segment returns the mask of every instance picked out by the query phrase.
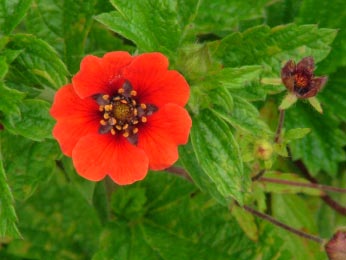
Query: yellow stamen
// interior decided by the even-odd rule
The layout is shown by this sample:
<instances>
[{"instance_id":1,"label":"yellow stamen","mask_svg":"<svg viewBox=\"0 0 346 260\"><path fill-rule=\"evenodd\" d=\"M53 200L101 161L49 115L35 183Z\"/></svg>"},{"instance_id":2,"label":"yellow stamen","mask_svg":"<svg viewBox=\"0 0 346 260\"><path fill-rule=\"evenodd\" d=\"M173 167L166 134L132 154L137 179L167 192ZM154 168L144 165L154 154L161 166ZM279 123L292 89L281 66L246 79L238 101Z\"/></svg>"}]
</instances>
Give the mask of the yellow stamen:
<instances>
[{"instance_id":1,"label":"yellow stamen","mask_svg":"<svg viewBox=\"0 0 346 260\"><path fill-rule=\"evenodd\" d=\"M146 104L143 103L140 105L143 110L145 110L147 108Z\"/></svg>"},{"instance_id":2,"label":"yellow stamen","mask_svg":"<svg viewBox=\"0 0 346 260\"><path fill-rule=\"evenodd\" d=\"M120 100L120 102L124 104L128 104L128 102L124 99Z\"/></svg>"},{"instance_id":3,"label":"yellow stamen","mask_svg":"<svg viewBox=\"0 0 346 260\"><path fill-rule=\"evenodd\" d=\"M126 130L127 129L129 125L127 124L126 124L121 128L124 130Z\"/></svg>"},{"instance_id":4,"label":"yellow stamen","mask_svg":"<svg viewBox=\"0 0 346 260\"><path fill-rule=\"evenodd\" d=\"M119 125L114 126L116 127L116 129L120 131L121 129L122 131L122 127Z\"/></svg>"},{"instance_id":5,"label":"yellow stamen","mask_svg":"<svg viewBox=\"0 0 346 260\"><path fill-rule=\"evenodd\" d=\"M137 116L138 113L137 109L134 109L133 111L133 115L136 116Z\"/></svg>"},{"instance_id":6,"label":"yellow stamen","mask_svg":"<svg viewBox=\"0 0 346 260\"><path fill-rule=\"evenodd\" d=\"M104 126L108 124L106 122L105 120L100 120L100 124Z\"/></svg>"},{"instance_id":7,"label":"yellow stamen","mask_svg":"<svg viewBox=\"0 0 346 260\"><path fill-rule=\"evenodd\" d=\"M136 96L137 94L138 93L134 90L133 90L130 92L131 96Z\"/></svg>"},{"instance_id":8,"label":"yellow stamen","mask_svg":"<svg viewBox=\"0 0 346 260\"><path fill-rule=\"evenodd\" d=\"M114 125L118 122L117 121L116 119L112 117L112 119L111 117L108 121L110 125Z\"/></svg>"},{"instance_id":9,"label":"yellow stamen","mask_svg":"<svg viewBox=\"0 0 346 260\"><path fill-rule=\"evenodd\" d=\"M132 122L134 125L138 124L139 121L137 120L133 120Z\"/></svg>"},{"instance_id":10,"label":"yellow stamen","mask_svg":"<svg viewBox=\"0 0 346 260\"><path fill-rule=\"evenodd\" d=\"M100 112L103 112L104 110L104 106L100 106L99 109Z\"/></svg>"},{"instance_id":11,"label":"yellow stamen","mask_svg":"<svg viewBox=\"0 0 346 260\"><path fill-rule=\"evenodd\" d=\"M109 119L110 117L111 116L107 113L106 113L103 115L104 119Z\"/></svg>"},{"instance_id":12,"label":"yellow stamen","mask_svg":"<svg viewBox=\"0 0 346 260\"><path fill-rule=\"evenodd\" d=\"M147 122L147 118L144 116L142 116L141 119L142 122L145 123Z\"/></svg>"},{"instance_id":13,"label":"yellow stamen","mask_svg":"<svg viewBox=\"0 0 346 260\"><path fill-rule=\"evenodd\" d=\"M111 111L113 106L111 104L109 105L105 105L104 108L106 111Z\"/></svg>"},{"instance_id":14,"label":"yellow stamen","mask_svg":"<svg viewBox=\"0 0 346 260\"><path fill-rule=\"evenodd\" d=\"M112 127L111 132L111 134L114 135L116 134L116 132Z\"/></svg>"},{"instance_id":15,"label":"yellow stamen","mask_svg":"<svg viewBox=\"0 0 346 260\"><path fill-rule=\"evenodd\" d=\"M124 132L123 135L125 138L129 137L129 132Z\"/></svg>"},{"instance_id":16,"label":"yellow stamen","mask_svg":"<svg viewBox=\"0 0 346 260\"><path fill-rule=\"evenodd\" d=\"M133 134L134 134L138 133L139 129L137 128L135 128L132 130Z\"/></svg>"},{"instance_id":17,"label":"yellow stamen","mask_svg":"<svg viewBox=\"0 0 346 260\"><path fill-rule=\"evenodd\" d=\"M105 100L109 100L110 95L109 97L109 95L104 95L101 97Z\"/></svg>"},{"instance_id":18,"label":"yellow stamen","mask_svg":"<svg viewBox=\"0 0 346 260\"><path fill-rule=\"evenodd\" d=\"M113 98L114 101L117 101L121 99L118 95L117 97Z\"/></svg>"},{"instance_id":19,"label":"yellow stamen","mask_svg":"<svg viewBox=\"0 0 346 260\"><path fill-rule=\"evenodd\" d=\"M119 90L118 88L118 93L121 94L122 94L126 91L122 88L120 88Z\"/></svg>"}]
</instances>

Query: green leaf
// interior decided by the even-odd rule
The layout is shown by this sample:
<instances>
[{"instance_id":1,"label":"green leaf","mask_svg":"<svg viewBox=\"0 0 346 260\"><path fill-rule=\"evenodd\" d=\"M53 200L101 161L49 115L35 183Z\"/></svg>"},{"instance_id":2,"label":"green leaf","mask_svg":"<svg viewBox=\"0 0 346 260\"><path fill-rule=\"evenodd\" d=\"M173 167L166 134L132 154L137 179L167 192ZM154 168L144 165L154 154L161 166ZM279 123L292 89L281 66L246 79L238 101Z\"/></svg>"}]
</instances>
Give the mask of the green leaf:
<instances>
[{"instance_id":1,"label":"green leaf","mask_svg":"<svg viewBox=\"0 0 346 260\"><path fill-rule=\"evenodd\" d=\"M24 98L25 94L16 90L8 88L1 81L0 84L0 111L8 115L13 114L19 114L20 112L18 106L21 100ZM2 116L0 116L0 121L2 120Z\"/></svg>"},{"instance_id":2,"label":"green leaf","mask_svg":"<svg viewBox=\"0 0 346 260\"><path fill-rule=\"evenodd\" d=\"M215 1L211 2L206 0L202 0L199 8L198 15L195 22L195 31L199 33L214 33L222 35L225 32L236 30L238 28L241 21L261 18L264 19L264 7L268 4L268 0L253 1L249 0L240 1L232 0L223 0Z\"/></svg>"},{"instance_id":3,"label":"green leaf","mask_svg":"<svg viewBox=\"0 0 346 260\"><path fill-rule=\"evenodd\" d=\"M14 82L14 83L27 85L31 87L41 87L47 86L54 89L57 89L66 83L67 70L63 62L59 58L51 46L44 41L30 35L22 35L18 34L11 37L11 40L8 44L8 48L15 50L23 50L11 65L9 74L7 80Z\"/></svg>"},{"instance_id":4,"label":"green leaf","mask_svg":"<svg viewBox=\"0 0 346 260\"><path fill-rule=\"evenodd\" d=\"M188 5L182 1L177 4L167 0L162 1L156 0L152 1L148 0L140 1L111 0L112 5L118 10L108 13L104 13L96 17L96 20L107 26L111 30L134 42L141 51L160 51L167 54L173 52L180 46L184 33L185 28L190 17L194 14L197 7L197 1L189 1L190 5L189 8L183 8Z\"/></svg>"},{"instance_id":5,"label":"green leaf","mask_svg":"<svg viewBox=\"0 0 346 260\"><path fill-rule=\"evenodd\" d=\"M267 26L260 26L249 29L242 33L234 33L222 39L221 42L215 42L210 45L216 50L215 56L219 58L226 67L234 67L248 65L263 64L267 66L265 68L268 74L278 76L282 63L290 59L299 60L307 56L313 56L317 63L326 57L330 51L330 45L336 35L336 30L319 28L314 25L303 25L299 26L294 24L289 24L270 28Z\"/></svg>"},{"instance_id":6,"label":"green leaf","mask_svg":"<svg viewBox=\"0 0 346 260\"><path fill-rule=\"evenodd\" d=\"M295 107L286 111L285 127L290 128L311 128L311 133L304 138L300 140L290 143L290 146L292 153L293 160L302 159L304 163L307 167L311 174L315 175L322 170L331 176L335 176L338 170L338 162L346 161L346 155L343 147L346 143L343 132L338 127L338 123L332 115L328 116L327 113L321 115L316 112L306 104L302 104L299 102Z\"/></svg>"},{"instance_id":7,"label":"green leaf","mask_svg":"<svg viewBox=\"0 0 346 260\"><path fill-rule=\"evenodd\" d=\"M260 136L271 135L271 131L264 121L260 119L259 113L256 107L244 99L236 95L233 95L234 108L229 114L225 111L212 111L215 113L221 118L230 124L235 128L241 131L245 131L249 134L256 136Z\"/></svg>"},{"instance_id":8,"label":"green leaf","mask_svg":"<svg viewBox=\"0 0 346 260\"><path fill-rule=\"evenodd\" d=\"M273 197L272 204L272 208L273 216L279 220L299 230L303 230L314 235L316 235L317 230L314 217L312 211L306 202L301 198L296 195L280 195L276 194L271 196ZM322 260L326 259L325 253L320 248L320 244L315 242L300 238L293 234L287 233L288 232L281 229L276 230L281 234L286 234L285 247L299 257L299 259L315 259Z\"/></svg>"},{"instance_id":9,"label":"green leaf","mask_svg":"<svg viewBox=\"0 0 346 260\"><path fill-rule=\"evenodd\" d=\"M311 23L318 24L322 27L338 29L338 33L336 38L332 45L332 49L331 52L326 59L319 66L319 70L324 71L329 73L335 71L338 66L346 66L346 57L343 55L346 51L346 8L341 8L344 4L344 0L339 0L321 1L317 2L314 0L303 0L299 12L295 20L300 24L304 24ZM316 10L312 13L311 10ZM339 19L335 19L336 16Z\"/></svg>"},{"instance_id":10,"label":"green leaf","mask_svg":"<svg viewBox=\"0 0 346 260\"><path fill-rule=\"evenodd\" d=\"M44 185L42 185L36 194L24 202L18 204L17 211L20 222L20 228L22 232L23 239L14 240L6 246L6 251L10 256L30 259L90 259L97 248L97 241L101 230L101 226L97 215L94 209L81 195L75 188L64 179L64 175L56 174Z\"/></svg>"},{"instance_id":11,"label":"green leaf","mask_svg":"<svg viewBox=\"0 0 346 260\"><path fill-rule=\"evenodd\" d=\"M245 233L251 240L256 241L258 240L259 232L258 228L255 222L254 216L240 207L236 205L234 205L231 209L232 214L236 219L242 229L243 229Z\"/></svg>"},{"instance_id":12,"label":"green leaf","mask_svg":"<svg viewBox=\"0 0 346 260\"><path fill-rule=\"evenodd\" d=\"M346 87L345 89L346 81L345 75L346 71L346 67L340 68L334 73L330 75L327 85L323 90L318 96L318 98L321 102L327 115L329 113L346 122L346 113L341 112L346 110L346 103L344 98L346 95Z\"/></svg>"},{"instance_id":13,"label":"green leaf","mask_svg":"<svg viewBox=\"0 0 346 260\"><path fill-rule=\"evenodd\" d=\"M38 187L50 179L56 167L55 159L56 161L60 153L57 143L53 141L39 142L34 142L23 137L10 134L6 131L2 131L1 136L1 143L4 153L3 157L4 167L8 175L8 181L12 188L14 196L16 200L24 201L34 194Z\"/></svg>"},{"instance_id":14,"label":"green leaf","mask_svg":"<svg viewBox=\"0 0 346 260\"><path fill-rule=\"evenodd\" d=\"M0 191L1 189L0 196L0 238L9 237L15 238L19 238L20 234L16 225L17 219L16 213L14 207L14 202L12 194L9 186L6 181L5 171L3 167L2 157L0 152Z\"/></svg>"},{"instance_id":15,"label":"green leaf","mask_svg":"<svg viewBox=\"0 0 346 260\"><path fill-rule=\"evenodd\" d=\"M7 73L8 69L8 66L6 62L4 57L0 56L0 80L4 78L4 77Z\"/></svg>"},{"instance_id":16,"label":"green leaf","mask_svg":"<svg viewBox=\"0 0 346 260\"><path fill-rule=\"evenodd\" d=\"M6 35L10 34L17 25L18 25L25 15L31 4L32 0L2 0L0 6L0 37L2 34Z\"/></svg>"},{"instance_id":17,"label":"green leaf","mask_svg":"<svg viewBox=\"0 0 346 260\"><path fill-rule=\"evenodd\" d=\"M244 194L247 190L249 182L249 176L244 175L242 162L238 145L235 140L229 126L211 112L206 110L193 119L193 125L191 133L191 139L198 163L215 184L218 190L226 199L232 197L242 204Z\"/></svg>"},{"instance_id":18,"label":"green leaf","mask_svg":"<svg viewBox=\"0 0 346 260\"><path fill-rule=\"evenodd\" d=\"M59 52L63 60L68 66L69 70L74 74L79 68L79 63L84 53L85 44L87 36L92 24L96 0L90 0L86 1L80 0L66 0L62 1L48 0L35 0L35 2L32 6L25 21L27 31L45 40Z\"/></svg>"},{"instance_id":19,"label":"green leaf","mask_svg":"<svg viewBox=\"0 0 346 260\"><path fill-rule=\"evenodd\" d=\"M311 132L311 129L309 128L298 128L294 129L291 129L284 133L284 140L285 142L289 142L293 140L300 139L301 139Z\"/></svg>"},{"instance_id":20,"label":"green leaf","mask_svg":"<svg viewBox=\"0 0 346 260\"><path fill-rule=\"evenodd\" d=\"M7 130L14 134L18 134L33 140L38 141L44 140L46 138L52 138L51 132L54 124L54 119L49 115L50 104L46 101L35 99L27 99L18 105L20 110L20 114L12 114L4 115L4 118L0 120Z\"/></svg>"},{"instance_id":21,"label":"green leaf","mask_svg":"<svg viewBox=\"0 0 346 260\"><path fill-rule=\"evenodd\" d=\"M230 202L230 200L225 198L222 194L218 189L216 184L201 167L197 160L195 153L191 144L191 141L186 145L179 147L180 161L188 172L191 177L196 185L204 192L208 193L216 200L223 205L227 206Z\"/></svg>"}]
</instances>

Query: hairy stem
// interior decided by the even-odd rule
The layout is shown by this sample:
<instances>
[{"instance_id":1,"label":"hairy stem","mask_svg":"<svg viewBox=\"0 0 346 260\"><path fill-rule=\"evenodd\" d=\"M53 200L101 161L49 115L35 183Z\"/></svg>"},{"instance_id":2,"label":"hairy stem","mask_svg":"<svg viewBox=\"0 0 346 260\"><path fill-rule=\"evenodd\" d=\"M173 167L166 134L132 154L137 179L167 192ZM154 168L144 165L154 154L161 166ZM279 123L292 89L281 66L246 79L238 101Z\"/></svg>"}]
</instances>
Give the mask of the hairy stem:
<instances>
[{"instance_id":1,"label":"hairy stem","mask_svg":"<svg viewBox=\"0 0 346 260\"><path fill-rule=\"evenodd\" d=\"M257 180L259 180L261 182L266 182L282 184L286 185L302 187L306 187L326 191L342 193L346 193L346 189L325 185L320 184L316 183L305 183L287 180L284 180L272 178L261 177L256 179Z\"/></svg>"},{"instance_id":2,"label":"hairy stem","mask_svg":"<svg viewBox=\"0 0 346 260\"><path fill-rule=\"evenodd\" d=\"M278 111L280 112L279 115L279 119L277 129L275 135L274 141L275 143L279 143L280 141L281 134L284 122L285 116L285 110L281 109Z\"/></svg>"},{"instance_id":3,"label":"hairy stem","mask_svg":"<svg viewBox=\"0 0 346 260\"><path fill-rule=\"evenodd\" d=\"M324 195L320 197L322 198L322 199L326 204L339 213L345 216L346 216L346 207L344 207L341 205L327 194ZM303 162L299 160L295 162L295 163L301 171L304 176L310 181L313 183L318 184L318 181L311 175L306 167L303 163Z\"/></svg>"},{"instance_id":4,"label":"hairy stem","mask_svg":"<svg viewBox=\"0 0 346 260\"><path fill-rule=\"evenodd\" d=\"M260 212L248 206L244 205L243 208L247 211L253 215L258 217L271 223L278 227L279 227L288 231L303 238L308 239L317 243L321 244L325 241L323 239L317 236L312 235L304 232L300 230L296 229L281 222L277 220L271 216Z\"/></svg>"}]
</instances>

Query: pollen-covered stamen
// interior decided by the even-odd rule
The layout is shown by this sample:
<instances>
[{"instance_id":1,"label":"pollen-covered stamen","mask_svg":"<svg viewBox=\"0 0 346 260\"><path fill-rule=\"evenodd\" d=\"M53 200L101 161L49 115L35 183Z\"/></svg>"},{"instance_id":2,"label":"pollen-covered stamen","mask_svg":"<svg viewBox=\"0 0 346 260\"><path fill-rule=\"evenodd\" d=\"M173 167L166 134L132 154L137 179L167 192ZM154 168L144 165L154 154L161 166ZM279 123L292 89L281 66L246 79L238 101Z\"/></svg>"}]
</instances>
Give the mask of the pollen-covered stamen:
<instances>
[{"instance_id":1,"label":"pollen-covered stamen","mask_svg":"<svg viewBox=\"0 0 346 260\"><path fill-rule=\"evenodd\" d=\"M100 121L99 133L102 134L110 133L113 135L120 134L126 138L131 143L135 145L138 143L138 133L140 130L140 126L148 122L148 117L159 109L155 106L156 105L140 103L136 100L137 93L132 87L129 81L125 81L122 88L118 89L117 94L113 96L111 96L104 94L98 94L93 96L94 100L99 104L99 110L102 114L102 118Z\"/></svg>"},{"instance_id":2,"label":"pollen-covered stamen","mask_svg":"<svg viewBox=\"0 0 346 260\"><path fill-rule=\"evenodd\" d=\"M309 84L309 77L306 75L302 73L299 73L295 75L295 86L297 87L304 88L308 86Z\"/></svg>"}]
</instances>

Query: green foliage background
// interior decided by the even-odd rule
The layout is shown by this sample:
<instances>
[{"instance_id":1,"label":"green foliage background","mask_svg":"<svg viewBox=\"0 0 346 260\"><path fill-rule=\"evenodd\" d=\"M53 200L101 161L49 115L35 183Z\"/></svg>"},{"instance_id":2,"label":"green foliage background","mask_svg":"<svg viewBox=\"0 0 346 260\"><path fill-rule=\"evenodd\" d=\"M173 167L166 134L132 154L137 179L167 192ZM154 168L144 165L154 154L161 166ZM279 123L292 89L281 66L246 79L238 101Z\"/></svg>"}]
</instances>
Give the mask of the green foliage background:
<instances>
[{"instance_id":1,"label":"green foliage background","mask_svg":"<svg viewBox=\"0 0 346 260\"><path fill-rule=\"evenodd\" d=\"M329 239L337 227L346 224L346 218L328 207L321 199L324 193L316 189L291 187L250 180L261 170L267 170L266 177L308 183L296 162L302 162L313 177L324 184L345 187L346 59L346 3L342 0L242 0L84 0L0 0L0 123L3 128L0 132L0 259L162 259L166 260L205 259L325 259L326 255L318 244L297 237L249 214L240 207L245 204L271 215L295 228ZM180 148L180 159L176 165L185 168L193 180L193 184L179 177L166 172L150 172L144 181L126 187L116 187L112 193L107 182L93 183L80 178L74 170L70 159L63 156L51 134L55 122L48 113L55 91L68 82L79 69L79 63L85 54L103 55L106 51L125 50L133 54L145 52L160 51L169 57L171 68L180 71L191 85L191 97L187 108L192 116L193 124L189 144ZM313 56L317 64L316 75L329 75L327 86L318 96L325 113L319 114L306 102L300 101L287 111L281 145L273 143L278 117L278 106L285 93L285 88L279 82L281 66L290 59L297 61L306 56ZM269 160L261 160L255 151L261 143L268 143L275 149ZM329 194L341 204L345 204L346 196Z\"/></svg>"}]
</instances>

